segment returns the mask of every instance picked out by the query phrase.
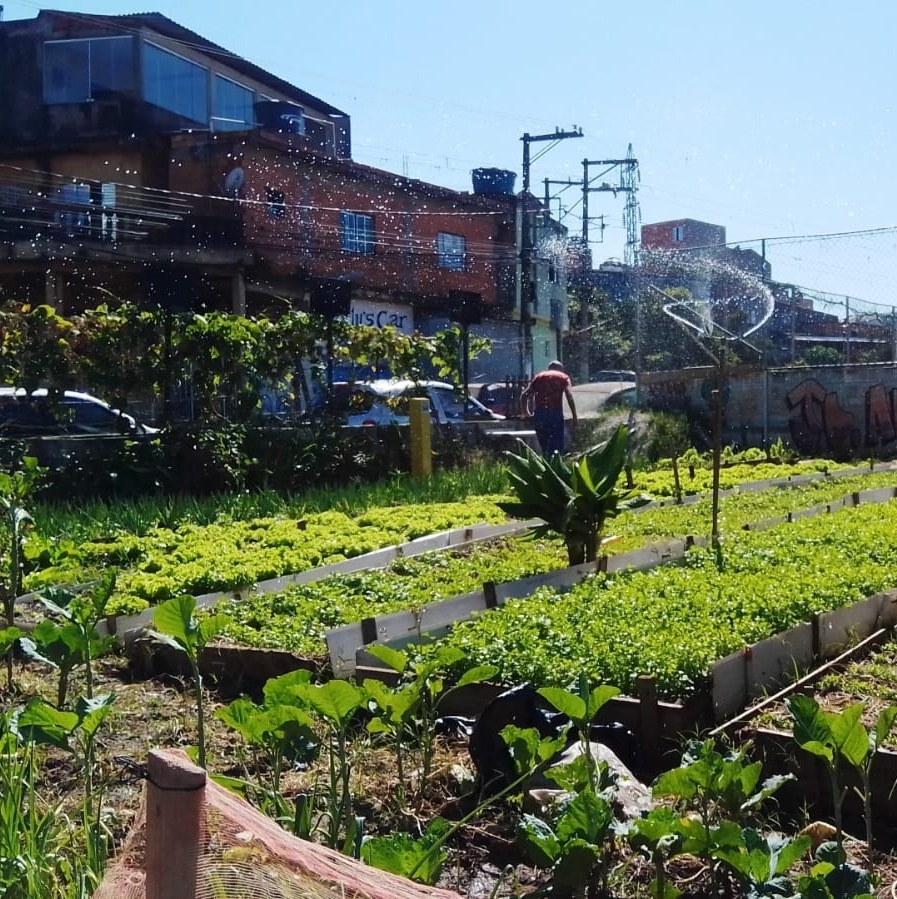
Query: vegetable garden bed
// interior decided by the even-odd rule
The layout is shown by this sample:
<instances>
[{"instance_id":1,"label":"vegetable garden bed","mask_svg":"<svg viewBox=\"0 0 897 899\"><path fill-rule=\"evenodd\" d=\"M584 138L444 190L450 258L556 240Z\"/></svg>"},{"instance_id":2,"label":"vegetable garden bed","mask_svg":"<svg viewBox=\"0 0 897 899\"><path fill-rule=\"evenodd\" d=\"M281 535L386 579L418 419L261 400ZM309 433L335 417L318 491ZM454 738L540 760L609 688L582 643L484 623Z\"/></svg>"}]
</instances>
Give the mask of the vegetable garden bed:
<instances>
[{"instance_id":1,"label":"vegetable garden bed","mask_svg":"<svg viewBox=\"0 0 897 899\"><path fill-rule=\"evenodd\" d=\"M342 628L354 636L354 645L400 637L400 643L420 637L459 614L506 602L514 634L487 629L485 638L473 643L466 634L499 619L492 612L459 624L447 643L461 647L471 664L497 664L502 682L567 685L580 669L595 682L614 683L630 695L608 704L604 717L625 723L640 735L647 754L654 759L682 735L726 720L756 696L820 658L835 656L847 642L893 621L894 605L889 592L863 598L867 586L886 591L892 584L887 572L896 560L875 550L897 515L891 487L850 494L835 502L755 523L755 531L734 536L724 544L730 573L725 584L709 550L696 545L683 565L636 573L634 567L650 567L683 555L686 540L603 560L606 567L620 574L594 573L595 566L566 569L491 588L440 603ZM838 565L837 557L824 549L852 529L856 533L849 547L852 558L867 553L869 570L857 564L854 578L846 570L839 585L824 577L824 588L807 579L808 596L779 596L780 571L764 593L751 566L758 560L774 566L776 552L789 561L789 572L812 568L805 550L820 551L830 564ZM610 617L609 631L630 637L634 646L627 658L638 660L638 667L611 669L605 660L622 656L608 639L586 657L563 651L561 644L576 633L575 645L589 635L592 617ZM680 621L664 618L655 652L644 642L650 620L656 620L669 596L677 599ZM362 668L356 672L354 653L338 648L331 655L336 674L373 675L370 658L361 657ZM478 686L459 696L456 711L472 712L498 691ZM702 614L710 633L701 652L690 648ZM546 641L551 645L542 669L521 668L521 658L531 664L543 654ZM712 615L707 596L736 598ZM629 610L636 624L628 628L620 617L620 608ZM576 585L562 594L551 581ZM745 607L744 593L754 594L754 606ZM678 635L673 645L666 639L670 631ZM285 653L282 663L289 668L291 656ZM295 666L312 664L307 660L295 660ZM739 615L753 621L735 623Z\"/></svg>"}]
</instances>

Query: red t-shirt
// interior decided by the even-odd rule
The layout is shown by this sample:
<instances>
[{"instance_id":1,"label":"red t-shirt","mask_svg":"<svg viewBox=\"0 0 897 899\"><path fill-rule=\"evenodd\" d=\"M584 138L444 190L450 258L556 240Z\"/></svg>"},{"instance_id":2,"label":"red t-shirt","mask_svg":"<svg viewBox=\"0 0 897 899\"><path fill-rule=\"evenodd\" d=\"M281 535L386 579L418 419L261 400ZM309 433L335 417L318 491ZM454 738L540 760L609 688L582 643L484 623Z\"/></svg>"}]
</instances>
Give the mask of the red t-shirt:
<instances>
[{"instance_id":1,"label":"red t-shirt","mask_svg":"<svg viewBox=\"0 0 897 899\"><path fill-rule=\"evenodd\" d=\"M534 377L528 389L529 394L533 397L535 411L562 411L565 391L571 387L572 383L568 375L564 372L553 369L549 369L538 374Z\"/></svg>"}]
</instances>

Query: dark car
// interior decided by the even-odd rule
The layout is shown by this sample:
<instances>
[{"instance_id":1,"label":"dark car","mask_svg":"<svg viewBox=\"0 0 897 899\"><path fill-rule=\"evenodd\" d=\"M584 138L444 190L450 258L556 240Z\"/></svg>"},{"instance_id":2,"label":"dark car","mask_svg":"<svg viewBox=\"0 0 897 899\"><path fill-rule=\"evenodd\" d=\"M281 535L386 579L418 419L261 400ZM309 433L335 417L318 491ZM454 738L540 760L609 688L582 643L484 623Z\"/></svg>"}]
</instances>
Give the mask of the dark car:
<instances>
[{"instance_id":1,"label":"dark car","mask_svg":"<svg viewBox=\"0 0 897 899\"><path fill-rule=\"evenodd\" d=\"M507 418L519 417L521 413L520 398L523 388L523 384L512 384L501 382L483 384L479 389L477 396L478 402L491 411Z\"/></svg>"},{"instance_id":2,"label":"dark car","mask_svg":"<svg viewBox=\"0 0 897 899\"><path fill-rule=\"evenodd\" d=\"M0 387L0 437L23 439L37 437L135 435L157 434L158 429L139 423L131 416L113 408L101 400L87 393L66 390L57 398L51 399L46 389L37 389L29 393L22 388Z\"/></svg>"}]
</instances>

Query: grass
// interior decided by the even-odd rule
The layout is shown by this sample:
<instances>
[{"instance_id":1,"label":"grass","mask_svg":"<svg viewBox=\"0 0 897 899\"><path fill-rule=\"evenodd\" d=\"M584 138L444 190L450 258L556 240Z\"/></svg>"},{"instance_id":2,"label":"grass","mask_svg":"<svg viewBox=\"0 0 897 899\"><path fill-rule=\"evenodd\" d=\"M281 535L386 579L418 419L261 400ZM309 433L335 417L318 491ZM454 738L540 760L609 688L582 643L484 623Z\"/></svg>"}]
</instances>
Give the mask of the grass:
<instances>
[{"instance_id":1,"label":"grass","mask_svg":"<svg viewBox=\"0 0 897 899\"><path fill-rule=\"evenodd\" d=\"M401 504L449 502L462 500L467 497L506 493L507 481L504 467L496 463L483 463L463 470L439 471L426 480L398 476L373 484L323 488L299 495L289 496L270 491L245 492L199 499L188 497L153 497L119 502L101 501L80 505L60 503L37 503L30 510L38 533L80 542L122 533L143 535L158 527L173 528L186 523L203 525L224 521L237 521L278 516L299 517L316 512L335 510L354 516L375 507L386 507Z\"/></svg>"}]
</instances>

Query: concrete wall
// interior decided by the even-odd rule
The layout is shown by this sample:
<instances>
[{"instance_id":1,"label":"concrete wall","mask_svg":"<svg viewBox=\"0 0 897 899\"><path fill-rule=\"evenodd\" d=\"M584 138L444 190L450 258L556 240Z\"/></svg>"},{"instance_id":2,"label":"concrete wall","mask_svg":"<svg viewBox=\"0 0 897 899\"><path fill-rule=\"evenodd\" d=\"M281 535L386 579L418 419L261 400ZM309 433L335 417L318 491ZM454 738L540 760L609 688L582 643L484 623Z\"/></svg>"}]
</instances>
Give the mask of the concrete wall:
<instances>
[{"instance_id":1,"label":"concrete wall","mask_svg":"<svg viewBox=\"0 0 897 899\"><path fill-rule=\"evenodd\" d=\"M844 366L828 366L782 369L739 368L730 372L726 391L726 416L723 440L745 446L762 446L765 439L772 442L779 438L805 455L825 455L837 458L880 456L888 457L897 454L897 366L890 363ZM689 411L709 438L711 418L710 396L717 383L716 371L710 367L644 374L640 386L642 402L650 408Z\"/></svg>"}]
</instances>

